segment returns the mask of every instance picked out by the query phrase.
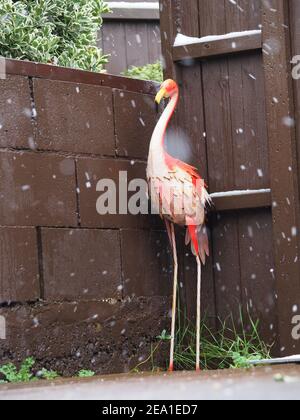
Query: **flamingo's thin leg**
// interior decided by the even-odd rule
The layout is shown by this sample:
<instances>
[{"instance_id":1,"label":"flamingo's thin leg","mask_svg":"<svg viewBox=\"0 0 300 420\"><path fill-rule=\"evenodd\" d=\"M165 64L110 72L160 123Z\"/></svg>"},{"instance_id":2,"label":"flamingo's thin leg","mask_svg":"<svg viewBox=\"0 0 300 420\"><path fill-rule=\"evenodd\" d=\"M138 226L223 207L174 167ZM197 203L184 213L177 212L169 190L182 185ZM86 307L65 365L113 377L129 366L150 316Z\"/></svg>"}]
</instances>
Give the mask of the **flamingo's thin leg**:
<instances>
[{"instance_id":1,"label":"flamingo's thin leg","mask_svg":"<svg viewBox=\"0 0 300 420\"><path fill-rule=\"evenodd\" d=\"M174 225L172 222L171 227L171 231L172 247L174 262L174 269L173 292L172 315L171 337L170 356L170 365L169 370L171 373L174 369L174 360L175 338L176 316L177 293L178 273L178 264L176 244L176 241Z\"/></svg>"},{"instance_id":2,"label":"flamingo's thin leg","mask_svg":"<svg viewBox=\"0 0 300 420\"><path fill-rule=\"evenodd\" d=\"M196 256L197 264L197 315L196 336L196 371L200 371L200 341L201 321L201 270L201 262L199 256Z\"/></svg>"}]
</instances>

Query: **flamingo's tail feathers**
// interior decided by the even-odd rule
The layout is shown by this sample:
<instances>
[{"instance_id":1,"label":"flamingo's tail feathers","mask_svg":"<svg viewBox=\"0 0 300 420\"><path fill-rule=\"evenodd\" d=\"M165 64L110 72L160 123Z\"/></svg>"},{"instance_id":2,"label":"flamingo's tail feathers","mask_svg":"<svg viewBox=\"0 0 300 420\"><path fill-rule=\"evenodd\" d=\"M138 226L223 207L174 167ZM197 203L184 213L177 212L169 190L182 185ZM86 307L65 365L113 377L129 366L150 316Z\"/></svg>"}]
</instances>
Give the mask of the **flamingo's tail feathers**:
<instances>
[{"instance_id":1,"label":"flamingo's tail feathers","mask_svg":"<svg viewBox=\"0 0 300 420\"><path fill-rule=\"evenodd\" d=\"M195 256L199 256L204 266L206 262L206 257L210 256L209 255L209 245L207 229L205 226L206 225L198 226L189 225L187 229L186 235L186 239L185 241L187 246L191 241L191 247L192 251Z\"/></svg>"},{"instance_id":2,"label":"flamingo's tail feathers","mask_svg":"<svg viewBox=\"0 0 300 420\"><path fill-rule=\"evenodd\" d=\"M194 255L199 255L199 248L197 234L197 226L191 225L188 226L189 235L191 243L192 253L193 251Z\"/></svg>"},{"instance_id":3,"label":"flamingo's tail feathers","mask_svg":"<svg viewBox=\"0 0 300 420\"><path fill-rule=\"evenodd\" d=\"M205 208L206 205L211 206L212 206L212 199L207 190L204 187L202 195L202 202Z\"/></svg>"}]
</instances>

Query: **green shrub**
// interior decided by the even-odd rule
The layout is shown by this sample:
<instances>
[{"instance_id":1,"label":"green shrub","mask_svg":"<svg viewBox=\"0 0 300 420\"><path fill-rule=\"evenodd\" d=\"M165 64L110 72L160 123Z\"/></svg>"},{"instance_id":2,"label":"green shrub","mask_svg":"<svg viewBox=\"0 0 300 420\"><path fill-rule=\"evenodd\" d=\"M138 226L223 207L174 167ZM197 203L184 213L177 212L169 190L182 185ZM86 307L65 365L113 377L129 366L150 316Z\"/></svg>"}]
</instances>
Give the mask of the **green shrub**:
<instances>
[{"instance_id":1,"label":"green shrub","mask_svg":"<svg viewBox=\"0 0 300 420\"><path fill-rule=\"evenodd\" d=\"M0 0L0 55L7 58L28 60L93 71L102 71L103 65L107 62L107 58L97 46L97 34L102 22L101 14L109 11L108 7L104 0L24 0L20 1Z\"/></svg>"},{"instance_id":2,"label":"green shrub","mask_svg":"<svg viewBox=\"0 0 300 420\"><path fill-rule=\"evenodd\" d=\"M150 64L140 67L132 67L123 73L125 76L137 79L156 81L161 83L163 80L163 70L162 65L160 62L156 62L158 63Z\"/></svg>"}]
</instances>

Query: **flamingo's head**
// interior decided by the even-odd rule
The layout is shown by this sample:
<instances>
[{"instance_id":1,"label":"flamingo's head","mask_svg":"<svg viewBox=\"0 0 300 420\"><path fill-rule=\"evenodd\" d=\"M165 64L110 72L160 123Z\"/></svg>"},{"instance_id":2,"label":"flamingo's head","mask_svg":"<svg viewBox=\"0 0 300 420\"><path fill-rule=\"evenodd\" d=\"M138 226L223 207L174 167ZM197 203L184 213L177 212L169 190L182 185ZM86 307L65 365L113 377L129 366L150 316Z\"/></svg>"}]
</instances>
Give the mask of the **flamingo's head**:
<instances>
[{"instance_id":1,"label":"flamingo's head","mask_svg":"<svg viewBox=\"0 0 300 420\"><path fill-rule=\"evenodd\" d=\"M164 81L161 86L159 91L156 96L155 100L158 104L165 98L169 98L178 93L178 87L177 83L173 80L171 79L167 79L169 80Z\"/></svg>"}]
</instances>

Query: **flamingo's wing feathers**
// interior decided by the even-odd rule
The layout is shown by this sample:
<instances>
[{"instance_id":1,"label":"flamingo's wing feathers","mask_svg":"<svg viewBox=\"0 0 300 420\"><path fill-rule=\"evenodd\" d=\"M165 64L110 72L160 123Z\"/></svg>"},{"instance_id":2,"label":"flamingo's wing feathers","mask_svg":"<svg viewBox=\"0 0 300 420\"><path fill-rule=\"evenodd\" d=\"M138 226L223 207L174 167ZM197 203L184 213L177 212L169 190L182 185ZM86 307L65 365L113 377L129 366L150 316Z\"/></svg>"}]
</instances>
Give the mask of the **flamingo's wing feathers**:
<instances>
[{"instance_id":1,"label":"flamingo's wing feathers","mask_svg":"<svg viewBox=\"0 0 300 420\"><path fill-rule=\"evenodd\" d=\"M210 254L209 245L208 234L207 229L205 225L203 225L198 227L197 231L199 248L200 252L200 257L202 261L203 264L205 264L206 259L206 255L208 258Z\"/></svg>"},{"instance_id":2,"label":"flamingo's wing feathers","mask_svg":"<svg viewBox=\"0 0 300 420\"><path fill-rule=\"evenodd\" d=\"M202 179L201 178L198 172L197 168L194 167L178 159L176 159L171 156L167 153L166 152L165 158L167 165L170 169L175 171L177 167L181 169L190 175L194 178L198 179Z\"/></svg>"},{"instance_id":3,"label":"flamingo's wing feathers","mask_svg":"<svg viewBox=\"0 0 300 420\"><path fill-rule=\"evenodd\" d=\"M206 255L208 258L210 253L209 250L209 246L208 235L207 230L205 226L198 226L188 225L186 233L186 246L191 242L191 248L194 255L198 255L202 262L204 266L206 262Z\"/></svg>"}]
</instances>

